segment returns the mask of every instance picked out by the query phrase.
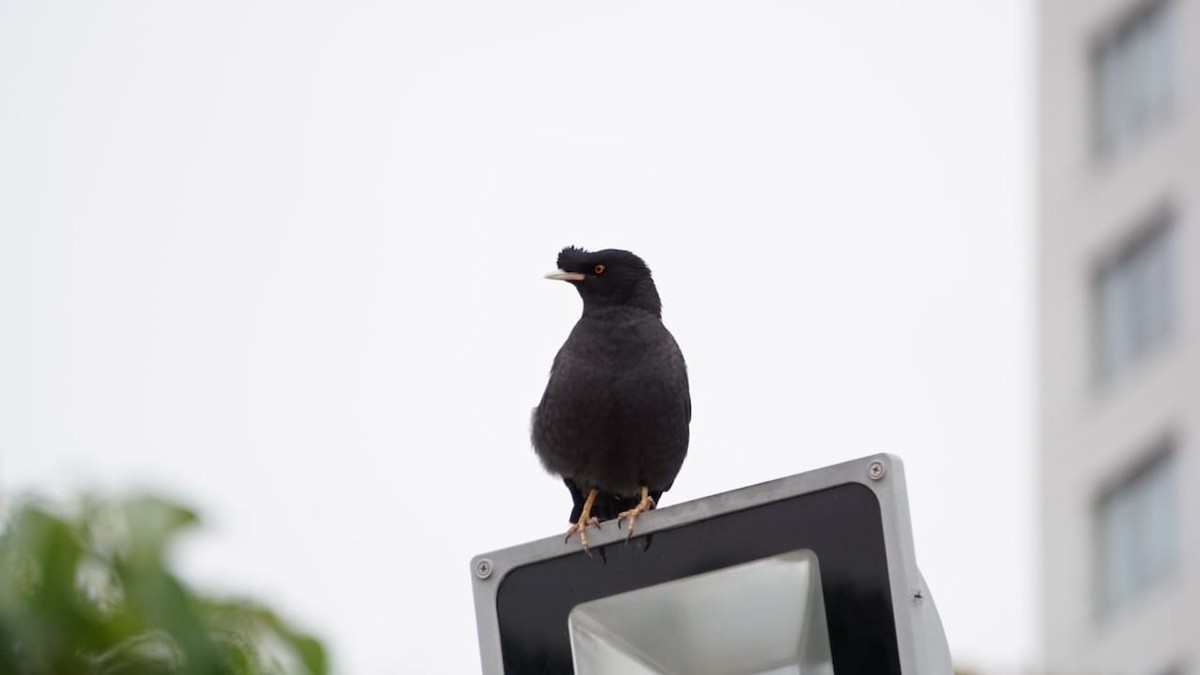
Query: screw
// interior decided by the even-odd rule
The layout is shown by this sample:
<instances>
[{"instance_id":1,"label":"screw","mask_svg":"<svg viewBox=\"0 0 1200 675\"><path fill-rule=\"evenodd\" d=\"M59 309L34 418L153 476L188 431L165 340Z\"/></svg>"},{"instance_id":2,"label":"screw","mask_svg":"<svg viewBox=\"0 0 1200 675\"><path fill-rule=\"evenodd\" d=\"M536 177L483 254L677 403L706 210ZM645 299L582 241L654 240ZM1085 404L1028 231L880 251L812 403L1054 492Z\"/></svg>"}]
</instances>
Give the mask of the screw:
<instances>
[{"instance_id":1,"label":"screw","mask_svg":"<svg viewBox=\"0 0 1200 675\"><path fill-rule=\"evenodd\" d=\"M483 558L476 562L474 570L476 576L480 579L486 579L490 577L493 571L493 564L491 560L486 558Z\"/></svg>"},{"instance_id":2,"label":"screw","mask_svg":"<svg viewBox=\"0 0 1200 675\"><path fill-rule=\"evenodd\" d=\"M886 470L884 464L880 461L876 460L871 462L868 469L868 475L870 479L877 481L883 478Z\"/></svg>"}]
</instances>

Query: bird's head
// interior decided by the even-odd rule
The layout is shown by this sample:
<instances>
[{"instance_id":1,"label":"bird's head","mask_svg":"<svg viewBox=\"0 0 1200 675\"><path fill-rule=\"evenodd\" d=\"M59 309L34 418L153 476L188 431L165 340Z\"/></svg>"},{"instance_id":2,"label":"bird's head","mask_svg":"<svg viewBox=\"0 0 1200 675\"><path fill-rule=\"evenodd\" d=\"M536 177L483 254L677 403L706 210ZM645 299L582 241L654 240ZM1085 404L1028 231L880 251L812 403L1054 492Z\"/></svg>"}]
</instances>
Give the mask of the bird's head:
<instances>
[{"instance_id":1,"label":"bird's head","mask_svg":"<svg viewBox=\"0 0 1200 675\"><path fill-rule=\"evenodd\" d=\"M609 249L593 252L572 246L563 249L559 254L557 260L558 269L546 275L546 278L566 281L575 286L584 302L584 312L601 307L623 305L638 307L652 313L656 316L661 316L661 302L649 269L642 259L627 250Z\"/></svg>"}]
</instances>

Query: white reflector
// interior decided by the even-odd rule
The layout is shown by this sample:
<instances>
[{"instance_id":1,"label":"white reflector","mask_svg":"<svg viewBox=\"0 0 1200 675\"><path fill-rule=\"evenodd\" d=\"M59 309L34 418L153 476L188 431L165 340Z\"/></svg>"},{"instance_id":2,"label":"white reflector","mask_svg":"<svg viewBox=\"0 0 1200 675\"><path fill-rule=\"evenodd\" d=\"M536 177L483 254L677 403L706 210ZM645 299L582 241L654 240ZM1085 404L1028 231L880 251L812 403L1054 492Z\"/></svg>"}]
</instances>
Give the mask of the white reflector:
<instances>
[{"instance_id":1,"label":"white reflector","mask_svg":"<svg viewBox=\"0 0 1200 675\"><path fill-rule=\"evenodd\" d=\"M568 623L576 675L619 674L638 675L834 675L817 556L805 549L578 604L570 613Z\"/></svg>"}]
</instances>

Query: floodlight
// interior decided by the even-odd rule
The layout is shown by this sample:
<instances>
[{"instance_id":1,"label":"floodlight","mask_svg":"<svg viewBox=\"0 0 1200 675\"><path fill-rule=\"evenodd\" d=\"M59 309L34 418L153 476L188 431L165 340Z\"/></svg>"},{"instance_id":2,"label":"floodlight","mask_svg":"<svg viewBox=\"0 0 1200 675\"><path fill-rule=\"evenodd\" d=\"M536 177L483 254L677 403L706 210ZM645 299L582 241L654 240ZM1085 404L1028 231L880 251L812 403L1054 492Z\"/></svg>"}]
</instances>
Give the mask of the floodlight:
<instances>
[{"instance_id":1,"label":"floodlight","mask_svg":"<svg viewBox=\"0 0 1200 675\"><path fill-rule=\"evenodd\" d=\"M947 645L931 595L915 565L902 462L895 456L877 455L649 512L640 518L632 541L610 521L591 535L592 557L557 536L474 557L473 562L475 602L483 672L487 675L542 673L649 675L937 675L952 673Z\"/></svg>"}]
</instances>

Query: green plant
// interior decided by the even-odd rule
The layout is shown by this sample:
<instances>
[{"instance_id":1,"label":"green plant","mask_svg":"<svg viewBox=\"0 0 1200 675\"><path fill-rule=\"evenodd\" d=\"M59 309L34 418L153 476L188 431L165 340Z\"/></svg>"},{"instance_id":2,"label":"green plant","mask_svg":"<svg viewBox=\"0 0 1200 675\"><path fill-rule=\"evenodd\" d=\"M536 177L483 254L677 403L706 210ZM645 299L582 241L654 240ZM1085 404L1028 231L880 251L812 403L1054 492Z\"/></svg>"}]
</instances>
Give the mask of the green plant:
<instances>
[{"instance_id":1,"label":"green plant","mask_svg":"<svg viewBox=\"0 0 1200 675\"><path fill-rule=\"evenodd\" d=\"M266 607L250 601L208 598L194 591L168 569L167 551L179 533L198 522L195 512L157 497L140 496L121 500L101 500L85 496L68 508L37 499L25 499L12 506L0 527L0 675L260 675L324 675L328 670L325 651L319 641L295 630Z\"/></svg>"}]
</instances>

